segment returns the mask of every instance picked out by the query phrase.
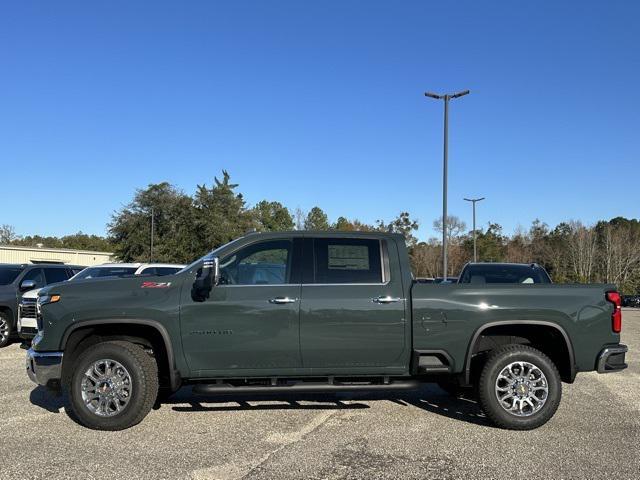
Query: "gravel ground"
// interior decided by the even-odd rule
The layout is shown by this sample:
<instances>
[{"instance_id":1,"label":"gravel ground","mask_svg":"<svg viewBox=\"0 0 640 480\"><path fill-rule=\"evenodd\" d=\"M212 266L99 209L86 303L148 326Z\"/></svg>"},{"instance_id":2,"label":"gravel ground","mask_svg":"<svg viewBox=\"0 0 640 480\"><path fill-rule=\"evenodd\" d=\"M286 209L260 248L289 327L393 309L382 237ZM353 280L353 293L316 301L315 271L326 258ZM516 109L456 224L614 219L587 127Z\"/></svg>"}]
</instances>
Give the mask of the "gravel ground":
<instances>
[{"instance_id":1,"label":"gravel ground","mask_svg":"<svg viewBox=\"0 0 640 480\"><path fill-rule=\"evenodd\" d=\"M227 403L193 396L186 387L151 414L140 425L126 431L110 433L92 431L79 426L65 415L62 400L31 384L24 371L24 353L16 344L0 351L0 403L2 411L0 430L0 478L23 479L93 478L294 479L319 479L534 478L597 478L640 479L640 311L624 311L623 342L630 346L629 369L614 375L580 374L573 385L564 385L563 400L555 417L546 426L530 432L503 431L490 426L475 402L447 397L435 384L413 394L399 396L319 397L305 401L292 399L280 401L248 398L244 401Z\"/></svg>"}]
</instances>

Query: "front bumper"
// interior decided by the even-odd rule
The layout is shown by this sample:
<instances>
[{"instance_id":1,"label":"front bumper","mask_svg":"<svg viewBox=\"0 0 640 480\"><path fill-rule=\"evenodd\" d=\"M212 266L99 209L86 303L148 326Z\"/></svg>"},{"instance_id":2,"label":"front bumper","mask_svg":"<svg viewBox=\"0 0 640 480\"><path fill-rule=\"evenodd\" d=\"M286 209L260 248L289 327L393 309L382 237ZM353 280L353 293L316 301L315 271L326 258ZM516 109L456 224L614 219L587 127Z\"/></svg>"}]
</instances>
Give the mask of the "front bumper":
<instances>
[{"instance_id":1,"label":"front bumper","mask_svg":"<svg viewBox=\"0 0 640 480\"><path fill-rule=\"evenodd\" d=\"M37 330L37 319L35 318L21 317L18 318L17 327L19 333L23 328L25 328L33 329Z\"/></svg>"},{"instance_id":2,"label":"front bumper","mask_svg":"<svg viewBox=\"0 0 640 480\"><path fill-rule=\"evenodd\" d=\"M598 373L609 373L619 371L627 368L628 365L625 362L625 355L628 350L626 345L619 344L605 347L599 354L597 364L597 369Z\"/></svg>"},{"instance_id":3,"label":"front bumper","mask_svg":"<svg viewBox=\"0 0 640 480\"><path fill-rule=\"evenodd\" d=\"M31 340L36 336L37 332L37 319L33 318L18 318L17 329L19 337L26 340Z\"/></svg>"},{"instance_id":4,"label":"front bumper","mask_svg":"<svg viewBox=\"0 0 640 480\"><path fill-rule=\"evenodd\" d=\"M29 378L36 384L51 387L59 386L62 370L62 366L63 352L37 352L32 349L28 349L26 359L26 367Z\"/></svg>"}]
</instances>

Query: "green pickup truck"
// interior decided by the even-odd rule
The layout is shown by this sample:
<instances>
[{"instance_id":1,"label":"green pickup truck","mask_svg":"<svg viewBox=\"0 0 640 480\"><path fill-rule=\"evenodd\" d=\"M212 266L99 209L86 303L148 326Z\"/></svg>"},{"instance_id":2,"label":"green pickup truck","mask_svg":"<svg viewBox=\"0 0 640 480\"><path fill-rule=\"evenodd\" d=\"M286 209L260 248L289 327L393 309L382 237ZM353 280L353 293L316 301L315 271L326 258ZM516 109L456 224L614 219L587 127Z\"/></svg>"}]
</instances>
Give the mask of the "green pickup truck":
<instances>
[{"instance_id":1,"label":"green pickup truck","mask_svg":"<svg viewBox=\"0 0 640 480\"><path fill-rule=\"evenodd\" d=\"M475 394L488 418L500 427L520 430L536 428L552 418L560 402L562 382L571 383L579 371L615 372L624 369L627 347L620 344L621 300L613 285L489 284L423 284L414 282L403 236L383 233L301 232L248 234L219 248L173 275L160 277L101 278L55 284L41 290L38 301L38 332L27 355L27 371L34 383L68 391L69 409L81 423L93 429L118 430L134 426L148 414L154 403L185 385L192 385L194 394L207 396L322 392L397 391L419 388L424 382L435 382L452 392L467 388Z\"/></svg>"}]
</instances>

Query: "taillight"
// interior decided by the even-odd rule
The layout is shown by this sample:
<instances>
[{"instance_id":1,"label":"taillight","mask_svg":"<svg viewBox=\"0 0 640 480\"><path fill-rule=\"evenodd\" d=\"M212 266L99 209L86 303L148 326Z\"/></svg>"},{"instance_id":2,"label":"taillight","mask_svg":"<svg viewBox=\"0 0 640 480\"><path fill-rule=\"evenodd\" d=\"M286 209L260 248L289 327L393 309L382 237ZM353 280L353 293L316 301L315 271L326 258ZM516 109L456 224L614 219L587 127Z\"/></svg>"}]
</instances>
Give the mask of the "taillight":
<instances>
[{"instance_id":1,"label":"taillight","mask_svg":"<svg viewBox=\"0 0 640 480\"><path fill-rule=\"evenodd\" d=\"M614 310L612 314L612 329L614 333L620 333L622 326L621 298L621 296L617 291L611 291L606 293L606 299L614 305Z\"/></svg>"}]
</instances>

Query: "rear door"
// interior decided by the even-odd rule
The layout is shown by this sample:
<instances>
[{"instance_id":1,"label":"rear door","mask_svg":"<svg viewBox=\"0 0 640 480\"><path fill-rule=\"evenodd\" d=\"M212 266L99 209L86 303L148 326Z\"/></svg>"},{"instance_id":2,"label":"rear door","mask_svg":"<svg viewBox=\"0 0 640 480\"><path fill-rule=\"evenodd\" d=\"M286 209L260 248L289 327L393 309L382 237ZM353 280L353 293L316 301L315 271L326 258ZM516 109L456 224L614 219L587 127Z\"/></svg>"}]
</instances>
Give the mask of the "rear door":
<instances>
[{"instance_id":1,"label":"rear door","mask_svg":"<svg viewBox=\"0 0 640 480\"><path fill-rule=\"evenodd\" d=\"M317 369L317 373L338 373L344 371L376 374L406 367L406 334L407 322L405 316L406 303L395 242L373 238L341 238L320 237L305 239L303 281L301 292L300 333L303 367Z\"/></svg>"}]
</instances>

